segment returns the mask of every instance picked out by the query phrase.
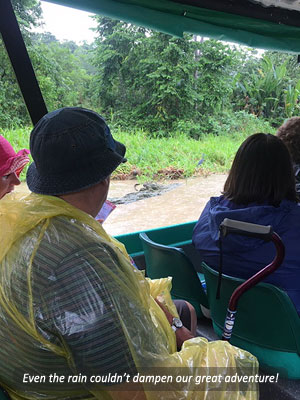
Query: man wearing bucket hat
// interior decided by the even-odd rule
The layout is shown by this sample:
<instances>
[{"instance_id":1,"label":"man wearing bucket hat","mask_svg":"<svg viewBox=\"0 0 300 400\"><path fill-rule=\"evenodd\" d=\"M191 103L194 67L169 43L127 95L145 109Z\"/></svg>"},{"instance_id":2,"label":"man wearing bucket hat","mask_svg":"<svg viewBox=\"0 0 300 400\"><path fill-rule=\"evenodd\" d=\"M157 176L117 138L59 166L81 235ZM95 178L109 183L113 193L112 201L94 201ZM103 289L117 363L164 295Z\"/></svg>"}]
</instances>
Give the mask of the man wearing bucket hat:
<instances>
[{"instance_id":1,"label":"man wearing bucket hat","mask_svg":"<svg viewBox=\"0 0 300 400\"><path fill-rule=\"evenodd\" d=\"M136 373L138 366L148 364L145 360L154 360L160 354L176 351L176 346L193 336L176 317L176 326L172 315L164 305L155 302L143 274L132 266L124 246L106 233L102 226L94 219L107 197L110 175L120 163L125 162L125 146L114 140L107 125L101 116L90 110L74 107L56 110L44 116L33 129L30 139L30 150L34 161L29 167L27 173L27 183L32 194L18 198L13 202L3 202L0 206L0 223L10 228L6 235L0 233L3 245L0 249L0 282L6 282L6 292L0 296L0 345L5 338L13 336L14 341L6 341L0 361L5 357L6 369L0 372L1 379L5 379L6 385L32 396L37 392L42 396L50 393L55 387L46 384L35 387L27 382L25 386L21 378L26 373L49 375L83 374L87 376L114 374L123 375ZM65 383L61 395L65 398L70 396L73 386ZM177 312L171 302L173 316ZM82 388L75 395L83 395Z\"/></svg>"},{"instance_id":2,"label":"man wearing bucket hat","mask_svg":"<svg viewBox=\"0 0 300 400\"><path fill-rule=\"evenodd\" d=\"M19 176L24 167L29 161L29 150L24 149L16 153L11 145L4 137L0 135L0 199L13 190L15 185L19 185L20 183Z\"/></svg>"},{"instance_id":3,"label":"man wearing bucket hat","mask_svg":"<svg viewBox=\"0 0 300 400\"><path fill-rule=\"evenodd\" d=\"M47 195L63 195L77 192L95 185L109 177L119 164L126 161L124 157L126 150L124 145L114 140L103 118L93 111L80 108L63 108L50 113L45 116L40 120L31 133L30 142L31 151L34 162L29 167L27 174L27 185L32 192Z\"/></svg>"}]
</instances>

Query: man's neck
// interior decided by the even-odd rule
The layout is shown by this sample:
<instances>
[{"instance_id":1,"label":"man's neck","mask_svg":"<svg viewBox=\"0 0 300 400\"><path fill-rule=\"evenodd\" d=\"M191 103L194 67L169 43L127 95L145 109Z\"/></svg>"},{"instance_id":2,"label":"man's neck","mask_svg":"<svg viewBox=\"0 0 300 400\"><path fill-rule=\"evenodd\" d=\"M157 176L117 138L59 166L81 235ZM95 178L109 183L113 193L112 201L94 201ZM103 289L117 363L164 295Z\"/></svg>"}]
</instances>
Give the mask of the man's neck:
<instances>
[{"instance_id":1,"label":"man's neck","mask_svg":"<svg viewBox=\"0 0 300 400\"><path fill-rule=\"evenodd\" d=\"M100 183L89 188L81 190L81 191L74 193L67 194L58 196L58 197L67 202L73 206L85 212L95 218L98 213L102 207L106 199L108 190L108 186L100 182Z\"/></svg>"},{"instance_id":2,"label":"man's neck","mask_svg":"<svg viewBox=\"0 0 300 400\"><path fill-rule=\"evenodd\" d=\"M70 194L68 195L62 195L57 197L59 197L63 200L75 207L81 210L94 217L97 215L97 214L94 209L95 208L91 202L82 198L78 198L77 196L74 196Z\"/></svg>"}]
</instances>

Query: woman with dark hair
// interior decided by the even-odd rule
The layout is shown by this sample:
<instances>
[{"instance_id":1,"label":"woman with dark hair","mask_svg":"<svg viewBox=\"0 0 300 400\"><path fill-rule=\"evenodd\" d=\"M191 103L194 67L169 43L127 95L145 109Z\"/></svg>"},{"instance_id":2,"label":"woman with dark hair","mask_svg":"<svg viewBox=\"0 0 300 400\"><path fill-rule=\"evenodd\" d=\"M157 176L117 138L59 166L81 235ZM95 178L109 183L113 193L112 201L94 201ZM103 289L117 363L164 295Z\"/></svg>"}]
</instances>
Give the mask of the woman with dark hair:
<instances>
[{"instance_id":1,"label":"woman with dark hair","mask_svg":"<svg viewBox=\"0 0 300 400\"><path fill-rule=\"evenodd\" d=\"M202 260L213 268L217 270L219 265L219 249L218 244L220 223L226 218L262 225L271 225L275 231L282 237L286 250L285 258L281 267L263 281L276 285L285 290L294 303L297 310L300 315L300 208L295 189L295 180L289 152L283 142L275 136L269 134L257 133L247 138L238 149L224 187L223 195L211 198L202 213L195 227L193 234L193 244L200 254ZM275 255L274 245L258 239L237 235L228 235L223 241L223 273L244 279L249 278L269 263Z\"/></svg>"}]
</instances>

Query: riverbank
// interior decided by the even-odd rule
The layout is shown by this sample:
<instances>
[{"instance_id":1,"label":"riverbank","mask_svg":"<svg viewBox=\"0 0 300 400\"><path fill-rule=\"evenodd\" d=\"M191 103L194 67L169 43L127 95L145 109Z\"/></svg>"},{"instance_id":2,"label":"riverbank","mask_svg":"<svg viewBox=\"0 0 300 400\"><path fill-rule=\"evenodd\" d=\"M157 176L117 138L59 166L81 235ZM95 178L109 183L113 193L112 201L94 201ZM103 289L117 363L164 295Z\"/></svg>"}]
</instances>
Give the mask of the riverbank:
<instances>
[{"instance_id":1,"label":"riverbank","mask_svg":"<svg viewBox=\"0 0 300 400\"><path fill-rule=\"evenodd\" d=\"M190 137L184 132L175 132L166 137L162 137L139 130L129 130L125 132L117 128L112 129L114 137L125 144L127 148L126 157L128 161L120 166L112 175L112 179L122 180L131 179L137 179L141 182L168 179L183 179L194 176L205 176L215 173L225 173L229 170L234 156L238 148L245 138L256 132L275 132L268 123L248 114L244 125L233 126L231 131L217 135L209 134L203 135L196 140ZM30 128L3 131L1 134L8 139L16 150L29 147ZM20 179L25 180L24 172Z\"/></svg>"}]
</instances>

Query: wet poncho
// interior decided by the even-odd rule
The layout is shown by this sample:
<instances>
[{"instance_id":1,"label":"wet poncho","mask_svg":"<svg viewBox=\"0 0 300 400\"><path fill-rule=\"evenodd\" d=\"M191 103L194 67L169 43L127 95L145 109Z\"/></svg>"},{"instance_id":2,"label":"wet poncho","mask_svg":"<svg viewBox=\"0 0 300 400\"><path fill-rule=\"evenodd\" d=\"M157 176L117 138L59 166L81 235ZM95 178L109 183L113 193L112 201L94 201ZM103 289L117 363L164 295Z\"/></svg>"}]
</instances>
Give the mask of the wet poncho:
<instances>
[{"instance_id":1,"label":"wet poncho","mask_svg":"<svg viewBox=\"0 0 300 400\"><path fill-rule=\"evenodd\" d=\"M147 399L210 399L253 400L258 398L257 384L247 378L258 373L257 359L247 352L220 341L208 343L206 339L198 337L185 342L180 353L176 349L176 337L163 312L154 300L157 296L175 316L176 311L170 297L171 279L152 281L145 279L143 273L132 266L124 246L106 233L102 226L89 215L56 197L31 194L9 194L0 203L0 382L13 399L85 399L90 398L107 399L116 398L116 390L133 390L129 383L134 377L141 387ZM145 385L145 375L157 377L169 376L168 385ZM237 378L230 381L224 377L237 375L247 377L239 384ZM211 376L220 376L212 381L200 377Z\"/></svg>"}]
</instances>

